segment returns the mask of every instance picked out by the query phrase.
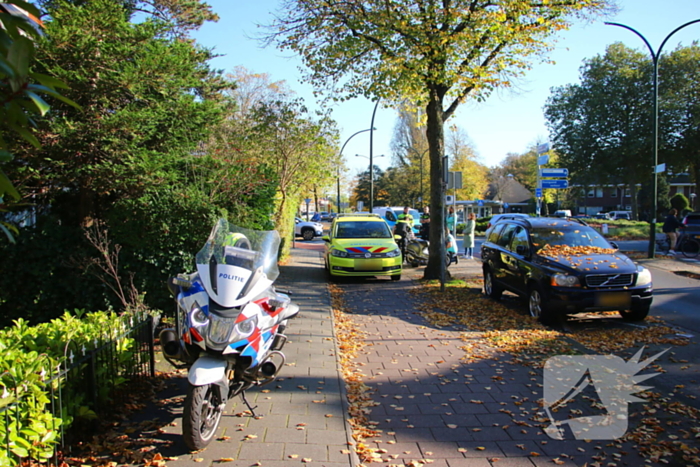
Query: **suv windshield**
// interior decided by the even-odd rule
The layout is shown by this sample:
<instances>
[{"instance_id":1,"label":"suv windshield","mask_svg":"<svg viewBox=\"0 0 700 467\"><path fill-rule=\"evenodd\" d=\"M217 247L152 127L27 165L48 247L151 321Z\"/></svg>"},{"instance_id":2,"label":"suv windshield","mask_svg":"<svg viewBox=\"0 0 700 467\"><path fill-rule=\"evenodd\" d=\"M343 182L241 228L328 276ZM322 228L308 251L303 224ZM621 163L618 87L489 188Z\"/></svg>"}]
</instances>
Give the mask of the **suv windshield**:
<instances>
[{"instance_id":1,"label":"suv windshield","mask_svg":"<svg viewBox=\"0 0 700 467\"><path fill-rule=\"evenodd\" d=\"M538 227L531 229L531 240L536 252L547 246L551 247L558 246L568 246L575 247L579 246L592 247L611 249L612 247L605 238L593 229L585 226L572 225L570 226L557 226L557 228Z\"/></svg>"},{"instance_id":2,"label":"suv windshield","mask_svg":"<svg viewBox=\"0 0 700 467\"><path fill-rule=\"evenodd\" d=\"M392 238L392 236L388 226L385 222L369 221L348 221L344 222L338 223L335 237L340 239L341 238Z\"/></svg>"}]
</instances>

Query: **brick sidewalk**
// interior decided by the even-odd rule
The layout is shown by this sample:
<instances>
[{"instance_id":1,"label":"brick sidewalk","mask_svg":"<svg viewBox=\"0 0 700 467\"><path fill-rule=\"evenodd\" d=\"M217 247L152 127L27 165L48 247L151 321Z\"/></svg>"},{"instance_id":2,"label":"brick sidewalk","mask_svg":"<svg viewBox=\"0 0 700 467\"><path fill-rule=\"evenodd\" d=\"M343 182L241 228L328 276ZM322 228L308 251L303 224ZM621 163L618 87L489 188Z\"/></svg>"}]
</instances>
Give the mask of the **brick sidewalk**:
<instances>
[{"instance_id":1,"label":"brick sidewalk","mask_svg":"<svg viewBox=\"0 0 700 467\"><path fill-rule=\"evenodd\" d=\"M371 411L371 419L381 433L371 446L380 450L383 465L400 464L418 467L423 464L438 467L522 466L647 465L639 454L637 444L630 441L577 441L570 432L561 440L552 439L542 429L550 424L539 402L543 399L543 370L512 363L510 355L493 352L488 358L466 363L462 339L463 329L431 327L418 313L418 298L409 292L414 285L411 279L420 277L422 270L405 269L401 282L375 279L340 282L345 306L360 330L366 332L367 348L357 359L376 405ZM571 414L600 415L600 408L592 408L592 401L601 400L590 386L556 416L560 421ZM659 418L661 426L679 421L679 415L670 413L644 414L643 404L637 403L629 406L630 429L644 425L643 418ZM478 275L482 267L480 261L462 261L450 267L451 274L458 277ZM482 341L477 333L467 333L467 338ZM683 425L686 431L696 422L690 420ZM684 461L677 464L672 461L667 465L688 465ZM698 443L691 439L688 443L696 448Z\"/></svg>"}]
</instances>

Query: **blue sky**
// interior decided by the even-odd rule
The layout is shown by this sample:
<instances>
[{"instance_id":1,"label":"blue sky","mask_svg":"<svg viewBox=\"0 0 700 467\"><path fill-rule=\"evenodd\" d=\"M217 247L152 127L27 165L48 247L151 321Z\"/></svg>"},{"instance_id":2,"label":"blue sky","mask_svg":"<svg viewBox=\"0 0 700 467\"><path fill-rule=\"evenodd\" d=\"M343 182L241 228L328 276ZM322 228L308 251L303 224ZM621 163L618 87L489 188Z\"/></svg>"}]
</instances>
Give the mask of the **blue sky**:
<instances>
[{"instance_id":1,"label":"blue sky","mask_svg":"<svg viewBox=\"0 0 700 467\"><path fill-rule=\"evenodd\" d=\"M536 141L547 141L548 135L542 110L551 88L577 82L583 60L604 53L606 46L614 42L621 42L630 47L649 53L642 40L633 33L622 28L604 25L604 20L626 24L643 34L656 52L665 37L680 25L700 17L700 0L616 0L621 10L616 15L589 24L577 23L570 29L559 34L559 41L550 57L556 63L536 65L517 85L515 90L497 92L483 103L464 103L450 122L466 130L474 145L482 163L490 167L498 165L509 152L523 153ZM294 56L271 47L263 49L252 37L260 32L255 24L268 24L281 1L275 0L242 1L238 0L206 0L221 18L219 22L207 24L194 34L194 38L202 45L213 48L221 56L212 62L213 67L229 71L240 65L255 73L268 73L273 81L283 80L311 106L315 105L311 87L301 83L298 68L302 63ZM357 99L333 106L333 114L341 133L340 145L355 132L369 128L374 104L367 99ZM374 155L386 154L384 158L375 157L375 163L384 169L391 165L390 142L396 120L395 111L380 107L375 118ZM347 165L353 173L366 169L368 161L355 154L369 155L369 132L355 136L347 145L343 153ZM665 45L663 51L667 52L679 45L688 45L694 40L700 40L700 22L677 32Z\"/></svg>"}]
</instances>

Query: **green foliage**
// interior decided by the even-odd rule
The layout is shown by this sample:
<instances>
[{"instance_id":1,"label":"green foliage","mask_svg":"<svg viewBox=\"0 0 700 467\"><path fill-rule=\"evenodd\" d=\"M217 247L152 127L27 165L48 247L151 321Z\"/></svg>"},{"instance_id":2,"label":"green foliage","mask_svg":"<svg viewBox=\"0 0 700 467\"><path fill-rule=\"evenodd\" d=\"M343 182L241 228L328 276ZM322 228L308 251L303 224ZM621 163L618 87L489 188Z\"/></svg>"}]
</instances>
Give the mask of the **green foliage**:
<instances>
[{"instance_id":1,"label":"green foliage","mask_svg":"<svg viewBox=\"0 0 700 467\"><path fill-rule=\"evenodd\" d=\"M0 422L0 446L9 446L9 452L0 452L0 462L4 465L15 465L15 455L44 462L53 455L54 448L60 440L60 429L66 430L79 421L93 419L97 416L88 405L90 384L71 373L57 376L58 365L71 366L74 357L80 358L83 352L110 340L115 340L113 356L119 364L107 366L96 363L96 381L111 381L113 384L100 384L97 395L99 404L106 405L110 400L110 392L116 387L125 383L134 363L136 347L133 339L128 338L116 339L125 326L130 327L131 315L118 316L113 313L98 312L86 314L81 318L66 312L60 318L32 327L23 319L16 320L13 326L0 330L0 387L2 394L0 409L5 409L9 415L9 427ZM55 398L60 386L63 413L55 415L51 411L51 404L59 402Z\"/></svg>"},{"instance_id":2,"label":"green foliage","mask_svg":"<svg viewBox=\"0 0 700 467\"><path fill-rule=\"evenodd\" d=\"M657 176L657 218L666 214L671 207L670 198L670 186L664 173ZM652 216L648 215L652 212L652 205L653 181L651 178L643 183L638 195L639 211L642 215L639 219L646 220L650 220Z\"/></svg>"},{"instance_id":3,"label":"green foliage","mask_svg":"<svg viewBox=\"0 0 700 467\"><path fill-rule=\"evenodd\" d=\"M198 143L209 136L211 127L221 116L216 94L221 84L217 73L212 72L206 64L213 54L186 41L162 39L170 27L165 23L152 20L130 25L124 10L108 0L75 3L57 2L46 28L47 35L39 44L37 70L57 76L71 86L66 93L83 107L82 113L64 105L58 105L40 124L37 139L45 143L42 149L21 148L17 153L17 163L10 168L34 190L37 205L48 206L66 222L76 225L88 224L90 218L102 217L115 201L126 198L135 199L151 187L178 183L182 166L178 162L196 151Z\"/></svg>"},{"instance_id":4,"label":"green foliage","mask_svg":"<svg viewBox=\"0 0 700 467\"><path fill-rule=\"evenodd\" d=\"M686 209L687 210L690 204L689 201L685 195L681 193L675 193L670 199L670 203L671 207L675 208L679 213L683 213Z\"/></svg>"},{"instance_id":5,"label":"green foliage","mask_svg":"<svg viewBox=\"0 0 700 467\"><path fill-rule=\"evenodd\" d=\"M57 89L66 87L62 82L50 76L32 71L31 66L34 60L35 49L34 42L40 38L39 30L42 25L38 19L40 14L35 6L22 0L10 0L2 6L2 13L0 20L0 104L0 163L10 162L14 157L8 144L7 137L15 136L37 148L41 145L31 129L35 125L34 118L44 116L51 108L42 96L51 96L77 108L77 105L57 92ZM0 214L7 212L21 199L20 194L6 174L0 169ZM11 222L1 221L0 230L10 242L14 242L14 236L19 232ZM17 10L14 5L22 9Z\"/></svg>"},{"instance_id":6,"label":"green foliage","mask_svg":"<svg viewBox=\"0 0 700 467\"><path fill-rule=\"evenodd\" d=\"M55 318L61 315L64 309L84 308L89 309L103 309L113 303L116 305L115 297L111 297L98 280L90 275L82 272L73 260L93 253L79 228L65 224L53 216L40 216L36 227L23 229L15 245L0 243L0 270L9 272L0 276L0 326L7 326L15 319L22 318L31 323L37 323Z\"/></svg>"},{"instance_id":7,"label":"green foliage","mask_svg":"<svg viewBox=\"0 0 700 467\"><path fill-rule=\"evenodd\" d=\"M82 104L83 113L63 104L55 107L38 126L37 139L45 145L40 149L18 145L17 156L7 167L13 179L23 179L27 190L35 194L38 225L23 230L24 237L14 249L0 247L0 269L14 272L0 277L4 292L0 299L0 322L22 317L34 323L56 318L64 308L102 309L122 306L103 281L95 277L94 259L103 254L87 242L81 228L102 220L112 244L120 246L119 278L128 286L131 279L152 306L170 310L172 304L163 283L169 275L193 269L193 257L204 242L215 220L222 215L247 228L272 229L278 177L265 161L246 161L232 157L233 150L202 154L201 142L207 140L222 117L221 91L226 83L206 65L212 54L189 41L172 38L173 24L163 19L177 10L190 20L196 1L151 1L152 6L166 8L152 18L134 25L127 21L133 11L106 0L86 2L48 1L51 17L45 38L39 41L37 70L57 76L71 85L66 94Z\"/></svg>"},{"instance_id":8,"label":"green foliage","mask_svg":"<svg viewBox=\"0 0 700 467\"><path fill-rule=\"evenodd\" d=\"M619 42L608 46L605 54L586 60L581 69L581 83L556 88L546 104L545 112L554 145L560 153L560 161L581 184L606 182L601 173L632 186L647 180L653 151L651 110L651 62L646 54L627 48Z\"/></svg>"}]
</instances>

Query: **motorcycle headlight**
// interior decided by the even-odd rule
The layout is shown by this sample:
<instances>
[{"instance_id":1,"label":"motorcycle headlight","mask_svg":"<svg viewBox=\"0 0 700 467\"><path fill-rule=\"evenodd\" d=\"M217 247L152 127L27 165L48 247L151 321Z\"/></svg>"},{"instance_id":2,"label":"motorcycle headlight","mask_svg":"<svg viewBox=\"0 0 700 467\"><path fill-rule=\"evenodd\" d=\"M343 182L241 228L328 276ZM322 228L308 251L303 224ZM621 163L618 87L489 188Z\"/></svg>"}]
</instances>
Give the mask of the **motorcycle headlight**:
<instances>
[{"instance_id":1,"label":"motorcycle headlight","mask_svg":"<svg viewBox=\"0 0 700 467\"><path fill-rule=\"evenodd\" d=\"M386 253L386 257L395 257L400 256L401 253L399 249L395 249Z\"/></svg>"},{"instance_id":2,"label":"motorcycle headlight","mask_svg":"<svg viewBox=\"0 0 700 467\"><path fill-rule=\"evenodd\" d=\"M197 327L202 327L206 326L209 322L209 318L196 303L192 308L190 312L190 322L192 326Z\"/></svg>"},{"instance_id":3,"label":"motorcycle headlight","mask_svg":"<svg viewBox=\"0 0 700 467\"><path fill-rule=\"evenodd\" d=\"M240 322L235 326L235 330L241 339L250 336L254 331L256 327L257 323L257 316L252 316L252 317Z\"/></svg>"},{"instance_id":4,"label":"motorcycle headlight","mask_svg":"<svg viewBox=\"0 0 700 467\"><path fill-rule=\"evenodd\" d=\"M551 283L552 286L569 287L576 287L581 286L577 277L565 274L556 274L552 276Z\"/></svg>"},{"instance_id":5,"label":"motorcycle headlight","mask_svg":"<svg viewBox=\"0 0 700 467\"><path fill-rule=\"evenodd\" d=\"M638 268L638 274L636 284L638 286L642 286L649 285L652 281L652 276L650 270L644 267L640 266Z\"/></svg>"},{"instance_id":6,"label":"motorcycle headlight","mask_svg":"<svg viewBox=\"0 0 700 467\"><path fill-rule=\"evenodd\" d=\"M331 250L331 256L342 257L346 257L348 256L348 252L343 250L339 250L335 249Z\"/></svg>"},{"instance_id":7,"label":"motorcycle headlight","mask_svg":"<svg viewBox=\"0 0 700 467\"><path fill-rule=\"evenodd\" d=\"M211 322L208 333L208 337L209 341L215 344L226 344L230 342L231 335L235 325L235 318L226 318L211 314Z\"/></svg>"}]
</instances>

